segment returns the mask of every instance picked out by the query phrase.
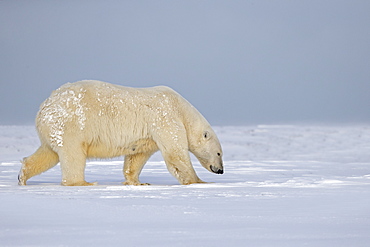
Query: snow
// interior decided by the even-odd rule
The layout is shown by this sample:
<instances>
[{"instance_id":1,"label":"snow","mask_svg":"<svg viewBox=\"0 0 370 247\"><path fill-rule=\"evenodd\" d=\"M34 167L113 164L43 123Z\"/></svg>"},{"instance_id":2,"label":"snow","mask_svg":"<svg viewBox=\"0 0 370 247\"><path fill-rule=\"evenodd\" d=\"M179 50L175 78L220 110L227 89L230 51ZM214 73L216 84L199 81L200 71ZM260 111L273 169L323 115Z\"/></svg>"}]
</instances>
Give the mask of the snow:
<instances>
[{"instance_id":1,"label":"snow","mask_svg":"<svg viewBox=\"0 0 370 247\"><path fill-rule=\"evenodd\" d=\"M230 126L214 127L223 146L225 173L220 175L209 173L193 158L193 163L200 178L211 183L182 186L169 173L159 153L155 154L144 168L141 177L141 182L153 184L149 186L123 186L122 159L88 161L86 172L87 182L98 181L99 185L88 187L60 187L61 174L59 166L29 180L27 186L17 186L17 178L21 159L35 151L39 144L38 138L33 126L0 126L0 246L214 246L368 246L370 238L370 126L361 125L335 126L295 125L263 125L257 126Z\"/></svg>"}]
</instances>

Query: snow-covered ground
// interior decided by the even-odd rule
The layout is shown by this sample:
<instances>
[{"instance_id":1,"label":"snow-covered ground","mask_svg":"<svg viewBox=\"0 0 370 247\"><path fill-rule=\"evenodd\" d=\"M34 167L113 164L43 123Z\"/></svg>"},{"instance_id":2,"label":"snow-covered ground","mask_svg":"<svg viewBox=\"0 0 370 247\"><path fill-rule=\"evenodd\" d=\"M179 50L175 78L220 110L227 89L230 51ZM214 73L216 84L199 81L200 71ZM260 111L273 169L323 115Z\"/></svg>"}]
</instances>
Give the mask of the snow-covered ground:
<instances>
[{"instance_id":1,"label":"snow-covered ground","mask_svg":"<svg viewBox=\"0 0 370 247\"><path fill-rule=\"evenodd\" d=\"M155 154L144 168L140 180L153 185L137 187L122 185L122 159L104 160L93 160L88 162L86 172L87 181L98 181L99 185L91 187L60 187L61 174L59 166L29 180L28 186L17 186L17 177L21 159L31 154L38 146L39 142L33 126L0 126L0 246L259 246L347 246L369 246L370 238L370 126L360 125L341 126L287 125L275 126L260 126L232 127L214 127L224 148L225 175L210 174L194 159L194 166L200 178L213 183L182 186L167 171L160 154Z\"/></svg>"}]
</instances>

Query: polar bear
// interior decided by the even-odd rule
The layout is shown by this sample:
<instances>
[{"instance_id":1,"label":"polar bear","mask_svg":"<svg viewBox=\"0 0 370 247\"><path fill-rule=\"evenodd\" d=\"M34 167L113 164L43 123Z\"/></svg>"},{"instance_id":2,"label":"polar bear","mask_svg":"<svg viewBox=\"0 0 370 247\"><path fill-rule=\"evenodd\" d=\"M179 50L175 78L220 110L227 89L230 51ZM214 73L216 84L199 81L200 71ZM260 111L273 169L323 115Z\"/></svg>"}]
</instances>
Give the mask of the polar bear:
<instances>
[{"instance_id":1,"label":"polar bear","mask_svg":"<svg viewBox=\"0 0 370 247\"><path fill-rule=\"evenodd\" d=\"M81 186L97 184L85 182L85 173L86 158L110 158L125 155L123 171L126 185L144 185L139 180L139 176L144 165L152 154L160 150L169 171L181 184L204 183L196 174L191 163L189 151L193 153L206 169L217 174L223 174L222 149L219 140L208 122L190 103L169 87L161 86L146 88L133 88L121 86L99 81L86 80L73 83L64 84L58 89L52 92L51 96L42 103L36 118L36 125L41 145L35 153L23 159L18 178L20 185L25 185L28 179L53 167L60 162L62 174L62 185L71 186Z\"/></svg>"}]
</instances>

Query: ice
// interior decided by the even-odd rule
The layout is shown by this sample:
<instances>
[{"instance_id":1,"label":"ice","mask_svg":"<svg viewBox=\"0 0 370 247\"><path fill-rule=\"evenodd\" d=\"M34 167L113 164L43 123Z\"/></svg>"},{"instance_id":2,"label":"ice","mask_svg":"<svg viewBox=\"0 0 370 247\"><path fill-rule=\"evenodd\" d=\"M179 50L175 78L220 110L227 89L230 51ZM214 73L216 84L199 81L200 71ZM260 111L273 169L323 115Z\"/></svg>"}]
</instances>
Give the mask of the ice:
<instances>
[{"instance_id":1,"label":"ice","mask_svg":"<svg viewBox=\"0 0 370 247\"><path fill-rule=\"evenodd\" d=\"M148 186L123 186L122 159L87 161L86 178L89 182L97 181L100 185L88 187L60 187L61 175L59 166L29 180L27 186L17 186L17 176L21 165L20 160L35 151L39 144L34 126L0 126L0 246L188 246L368 246L370 237L370 127L365 125L336 126L332 125L262 125L258 126L222 126L214 128L223 146L225 173L220 175L209 173L193 158L195 169L201 179L212 183L182 186L169 174L159 152L144 167L141 177L142 182L152 184Z\"/></svg>"}]
</instances>

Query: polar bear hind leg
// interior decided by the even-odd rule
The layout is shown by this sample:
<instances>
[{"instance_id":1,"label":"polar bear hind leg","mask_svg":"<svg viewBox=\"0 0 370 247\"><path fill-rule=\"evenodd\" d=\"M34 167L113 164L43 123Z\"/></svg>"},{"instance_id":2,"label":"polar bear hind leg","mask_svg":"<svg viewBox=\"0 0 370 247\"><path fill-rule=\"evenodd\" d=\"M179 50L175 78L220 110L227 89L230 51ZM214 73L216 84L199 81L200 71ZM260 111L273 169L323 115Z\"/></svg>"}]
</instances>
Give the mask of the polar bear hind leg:
<instances>
[{"instance_id":1,"label":"polar bear hind leg","mask_svg":"<svg viewBox=\"0 0 370 247\"><path fill-rule=\"evenodd\" d=\"M42 173L53 167L59 162L59 158L57 154L50 147L46 146L40 146L36 152L30 156L23 159L22 163L22 167L18 175L19 185L26 185L27 180L34 176Z\"/></svg>"},{"instance_id":2,"label":"polar bear hind leg","mask_svg":"<svg viewBox=\"0 0 370 247\"><path fill-rule=\"evenodd\" d=\"M58 152L62 174L62 185L67 186L86 186L97 185L97 183L89 183L85 181L85 173L86 159L86 155L83 149L77 145L69 145L67 144L61 148ZM64 148L65 146L69 149Z\"/></svg>"}]
</instances>

